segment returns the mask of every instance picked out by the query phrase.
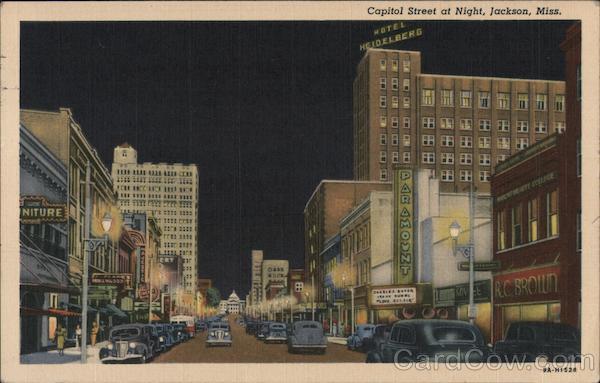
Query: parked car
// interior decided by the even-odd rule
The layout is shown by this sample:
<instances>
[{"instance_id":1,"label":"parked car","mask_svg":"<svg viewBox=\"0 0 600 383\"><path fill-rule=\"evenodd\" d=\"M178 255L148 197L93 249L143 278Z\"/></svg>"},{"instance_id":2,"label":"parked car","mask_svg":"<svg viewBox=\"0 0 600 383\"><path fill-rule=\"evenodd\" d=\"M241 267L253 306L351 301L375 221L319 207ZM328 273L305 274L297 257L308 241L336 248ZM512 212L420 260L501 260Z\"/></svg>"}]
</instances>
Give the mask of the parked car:
<instances>
[{"instance_id":1,"label":"parked car","mask_svg":"<svg viewBox=\"0 0 600 383\"><path fill-rule=\"evenodd\" d=\"M491 351L485 344L480 329L468 322L455 320L421 319L417 320L405 320L396 322L393 326L389 335L381 346L380 350L372 350L367 353L366 362L387 362L385 363L424 361L441 362L450 361L455 362L484 362Z\"/></svg>"},{"instance_id":2,"label":"parked car","mask_svg":"<svg viewBox=\"0 0 600 383\"><path fill-rule=\"evenodd\" d=\"M175 345L181 342L181 340L178 334L178 333L177 329L171 324L169 323L164 325L166 332L170 334L173 344Z\"/></svg>"},{"instance_id":3,"label":"parked car","mask_svg":"<svg viewBox=\"0 0 600 383\"><path fill-rule=\"evenodd\" d=\"M159 342L159 348L162 352L166 351L171 348L174 344L172 335L167 329L165 324L158 323L153 325L157 331Z\"/></svg>"},{"instance_id":4,"label":"parked car","mask_svg":"<svg viewBox=\"0 0 600 383\"><path fill-rule=\"evenodd\" d=\"M246 334L249 334L254 335L257 327L258 326L258 322L254 321L248 321L246 324L245 330Z\"/></svg>"},{"instance_id":5,"label":"parked car","mask_svg":"<svg viewBox=\"0 0 600 383\"><path fill-rule=\"evenodd\" d=\"M198 321L197 323L196 321L195 328L196 332L202 332L206 330L207 328L207 323L203 321Z\"/></svg>"},{"instance_id":6,"label":"parked car","mask_svg":"<svg viewBox=\"0 0 600 383\"><path fill-rule=\"evenodd\" d=\"M287 342L287 328L285 323L277 322L273 322L268 325L268 330L266 334L264 339L265 343L276 343L280 342L283 343Z\"/></svg>"},{"instance_id":7,"label":"parked car","mask_svg":"<svg viewBox=\"0 0 600 383\"><path fill-rule=\"evenodd\" d=\"M366 352L373 350L379 350L381 345L384 343L388 335L391 330L391 326L386 324L382 324L380 325L376 325L373 331L373 336L369 338L365 338L363 341L363 350Z\"/></svg>"},{"instance_id":8,"label":"parked car","mask_svg":"<svg viewBox=\"0 0 600 383\"><path fill-rule=\"evenodd\" d=\"M186 326L185 324L177 323L172 323L173 328L176 335L180 343L188 340L190 339L189 334L186 330Z\"/></svg>"},{"instance_id":9,"label":"parked car","mask_svg":"<svg viewBox=\"0 0 600 383\"><path fill-rule=\"evenodd\" d=\"M269 329L269 326L270 322L266 321L265 322L261 322L259 326L257 326L257 328L255 332L255 335L257 339L264 340Z\"/></svg>"},{"instance_id":10,"label":"parked car","mask_svg":"<svg viewBox=\"0 0 600 383\"><path fill-rule=\"evenodd\" d=\"M371 324L362 324L356 326L356 332L347 338L347 348L350 350L354 350L358 349L363 350L363 345L366 339L372 337L375 325Z\"/></svg>"},{"instance_id":11,"label":"parked car","mask_svg":"<svg viewBox=\"0 0 600 383\"><path fill-rule=\"evenodd\" d=\"M548 322L523 321L511 323L508 328L504 339L495 343L494 352L505 362L519 361L532 362L539 358L560 362L569 361L580 361L581 340L580 333L578 329L569 325Z\"/></svg>"},{"instance_id":12,"label":"parked car","mask_svg":"<svg viewBox=\"0 0 600 383\"><path fill-rule=\"evenodd\" d=\"M117 325L111 329L107 346L100 349L99 353L99 357L102 363L124 363L137 362L144 363L155 356L154 351L157 341L156 337L152 334L152 325L136 324Z\"/></svg>"},{"instance_id":13,"label":"parked car","mask_svg":"<svg viewBox=\"0 0 600 383\"><path fill-rule=\"evenodd\" d=\"M326 353L327 345L327 339L323 330L322 324L316 321L298 321L293 323L290 334L288 338L288 350L290 353L294 353L298 351L316 351L322 354Z\"/></svg>"},{"instance_id":14,"label":"parked car","mask_svg":"<svg viewBox=\"0 0 600 383\"><path fill-rule=\"evenodd\" d=\"M214 322L209 326L206 342L207 347L215 345L219 345L232 346L232 336L230 328L229 323L225 322Z\"/></svg>"}]
</instances>

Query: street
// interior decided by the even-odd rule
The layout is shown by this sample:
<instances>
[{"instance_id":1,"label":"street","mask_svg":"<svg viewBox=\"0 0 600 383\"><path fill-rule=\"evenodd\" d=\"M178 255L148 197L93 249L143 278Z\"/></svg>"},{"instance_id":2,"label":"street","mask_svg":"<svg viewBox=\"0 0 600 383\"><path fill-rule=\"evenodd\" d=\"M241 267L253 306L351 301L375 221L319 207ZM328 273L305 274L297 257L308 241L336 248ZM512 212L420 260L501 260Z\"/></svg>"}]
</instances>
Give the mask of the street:
<instances>
[{"instance_id":1,"label":"street","mask_svg":"<svg viewBox=\"0 0 600 383\"><path fill-rule=\"evenodd\" d=\"M230 318L230 322L233 338L233 343L231 347L205 347L206 332L197 333L194 339L179 345L155 358L152 363L288 363L292 362L313 363L341 362L364 363L366 354L347 350L346 346L330 343L328 345L326 354L322 355L314 354L292 354L288 353L286 344L266 344L253 336L245 333L245 329Z\"/></svg>"}]
</instances>

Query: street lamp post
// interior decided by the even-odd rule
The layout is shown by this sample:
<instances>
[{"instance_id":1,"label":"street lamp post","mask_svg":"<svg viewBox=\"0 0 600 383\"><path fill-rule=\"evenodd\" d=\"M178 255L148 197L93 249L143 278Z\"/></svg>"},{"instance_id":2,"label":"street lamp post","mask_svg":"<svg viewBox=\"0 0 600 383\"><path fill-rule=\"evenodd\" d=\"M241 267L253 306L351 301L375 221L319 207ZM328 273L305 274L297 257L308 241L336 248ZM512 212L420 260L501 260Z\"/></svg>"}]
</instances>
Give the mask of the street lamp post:
<instances>
[{"instance_id":1,"label":"street lamp post","mask_svg":"<svg viewBox=\"0 0 600 383\"><path fill-rule=\"evenodd\" d=\"M87 323L88 301L88 285L89 269L88 265L91 254L97 250L99 246L108 246L108 233L112 225L112 218L110 213L106 213L102 220L102 227L105 233L104 238L92 238L91 231L92 206L91 191L91 163L88 161L86 169L86 178L85 182L86 192L86 197L85 204L86 212L84 224L84 232L86 236L83 240L85 250L83 255L82 276L82 321L81 328L82 332L81 337L81 363L85 364L87 360Z\"/></svg>"},{"instance_id":2,"label":"street lamp post","mask_svg":"<svg viewBox=\"0 0 600 383\"><path fill-rule=\"evenodd\" d=\"M471 182L469 197L469 242L465 245L458 245L458 237L460 233L461 227L456 221L453 221L449 228L452 240L453 254L455 257L459 252L466 258L468 259L469 267L469 296L468 317L471 324L474 323L476 315L476 307L474 303L474 224L474 205L473 186Z\"/></svg>"},{"instance_id":3,"label":"street lamp post","mask_svg":"<svg viewBox=\"0 0 600 383\"><path fill-rule=\"evenodd\" d=\"M311 276L311 305L312 317L312 321L316 320L315 319L315 296L314 277L314 272Z\"/></svg>"},{"instance_id":4,"label":"street lamp post","mask_svg":"<svg viewBox=\"0 0 600 383\"><path fill-rule=\"evenodd\" d=\"M354 290L354 286L350 285L352 286L347 287L351 294L351 333L354 334L355 330L355 307ZM346 276L344 275L342 276L343 286L346 286L345 282L346 280Z\"/></svg>"}]
</instances>

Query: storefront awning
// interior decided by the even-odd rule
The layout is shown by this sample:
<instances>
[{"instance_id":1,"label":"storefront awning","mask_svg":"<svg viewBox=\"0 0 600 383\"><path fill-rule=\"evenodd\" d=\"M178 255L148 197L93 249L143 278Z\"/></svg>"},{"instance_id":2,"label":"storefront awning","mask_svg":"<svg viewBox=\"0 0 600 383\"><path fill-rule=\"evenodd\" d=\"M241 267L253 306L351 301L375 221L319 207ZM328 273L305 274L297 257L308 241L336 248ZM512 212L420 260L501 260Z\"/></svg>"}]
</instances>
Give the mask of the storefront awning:
<instances>
[{"instance_id":1,"label":"storefront awning","mask_svg":"<svg viewBox=\"0 0 600 383\"><path fill-rule=\"evenodd\" d=\"M106 307L107 311L109 316L116 316L122 318L126 318L128 317L127 314L126 314L114 305L112 304L107 304Z\"/></svg>"},{"instance_id":2,"label":"storefront awning","mask_svg":"<svg viewBox=\"0 0 600 383\"><path fill-rule=\"evenodd\" d=\"M81 316L81 314L76 312L65 310L49 308L48 311L50 314L51 315L55 315L72 317Z\"/></svg>"},{"instance_id":3,"label":"storefront awning","mask_svg":"<svg viewBox=\"0 0 600 383\"><path fill-rule=\"evenodd\" d=\"M20 312L21 316L65 316L72 317L81 316L81 314L76 312L65 310L50 308L46 310L45 309L41 309L25 307L20 307Z\"/></svg>"},{"instance_id":4,"label":"storefront awning","mask_svg":"<svg viewBox=\"0 0 600 383\"><path fill-rule=\"evenodd\" d=\"M78 312L81 313L82 309L80 305L69 303L68 306ZM88 305L88 314L95 314L99 311L98 310Z\"/></svg>"}]
</instances>

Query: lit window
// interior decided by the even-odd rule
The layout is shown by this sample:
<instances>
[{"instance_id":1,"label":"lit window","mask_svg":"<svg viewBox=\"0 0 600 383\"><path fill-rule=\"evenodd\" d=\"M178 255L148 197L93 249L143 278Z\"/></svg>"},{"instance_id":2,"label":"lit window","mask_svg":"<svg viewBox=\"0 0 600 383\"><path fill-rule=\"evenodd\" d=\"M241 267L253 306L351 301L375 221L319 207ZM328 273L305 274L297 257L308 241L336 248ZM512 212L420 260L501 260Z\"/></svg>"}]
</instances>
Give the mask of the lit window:
<instances>
[{"instance_id":1,"label":"lit window","mask_svg":"<svg viewBox=\"0 0 600 383\"><path fill-rule=\"evenodd\" d=\"M525 133L529 131L529 122L524 120L520 120L518 121L517 122L517 132Z\"/></svg>"},{"instance_id":2,"label":"lit window","mask_svg":"<svg viewBox=\"0 0 600 383\"><path fill-rule=\"evenodd\" d=\"M428 129L435 129L435 118L431 117L423 117L422 121L423 123L423 128Z\"/></svg>"},{"instance_id":3,"label":"lit window","mask_svg":"<svg viewBox=\"0 0 600 383\"><path fill-rule=\"evenodd\" d=\"M461 107L470 108L472 104L472 93L469 89L469 91L461 91L460 94L461 98L460 101L460 105Z\"/></svg>"},{"instance_id":4,"label":"lit window","mask_svg":"<svg viewBox=\"0 0 600 383\"><path fill-rule=\"evenodd\" d=\"M403 145L406 146L410 146L411 144L411 136L409 135L404 135L403 138Z\"/></svg>"},{"instance_id":5,"label":"lit window","mask_svg":"<svg viewBox=\"0 0 600 383\"><path fill-rule=\"evenodd\" d=\"M442 152L441 155L441 163L444 164L454 164L454 153L448 153Z\"/></svg>"},{"instance_id":6,"label":"lit window","mask_svg":"<svg viewBox=\"0 0 600 383\"><path fill-rule=\"evenodd\" d=\"M460 122L460 129L463 130L472 130L472 119L461 119Z\"/></svg>"},{"instance_id":7,"label":"lit window","mask_svg":"<svg viewBox=\"0 0 600 383\"><path fill-rule=\"evenodd\" d=\"M410 97L404 97L403 100L403 107L406 108L410 108Z\"/></svg>"},{"instance_id":8,"label":"lit window","mask_svg":"<svg viewBox=\"0 0 600 383\"><path fill-rule=\"evenodd\" d=\"M380 118L380 127L382 128L386 128L387 126L387 116L383 115L381 115Z\"/></svg>"},{"instance_id":9,"label":"lit window","mask_svg":"<svg viewBox=\"0 0 600 383\"><path fill-rule=\"evenodd\" d=\"M546 133L547 131L547 127L546 122L542 121L536 121L536 125L535 130L536 133Z\"/></svg>"},{"instance_id":10,"label":"lit window","mask_svg":"<svg viewBox=\"0 0 600 383\"><path fill-rule=\"evenodd\" d=\"M498 149L510 149L510 138L506 137L498 137L497 145Z\"/></svg>"},{"instance_id":11,"label":"lit window","mask_svg":"<svg viewBox=\"0 0 600 383\"><path fill-rule=\"evenodd\" d=\"M385 59L381 59L380 62L380 70L382 71L386 71L386 61Z\"/></svg>"},{"instance_id":12,"label":"lit window","mask_svg":"<svg viewBox=\"0 0 600 383\"><path fill-rule=\"evenodd\" d=\"M471 182L472 180L472 171L470 170L460 170L460 181L465 182Z\"/></svg>"},{"instance_id":13,"label":"lit window","mask_svg":"<svg viewBox=\"0 0 600 383\"><path fill-rule=\"evenodd\" d=\"M550 237L558 235L559 231L558 203L558 191L556 190L546 194L547 218L547 231L548 237Z\"/></svg>"},{"instance_id":14,"label":"lit window","mask_svg":"<svg viewBox=\"0 0 600 383\"><path fill-rule=\"evenodd\" d=\"M404 79L403 82L403 90L405 91L409 91L410 89L410 79Z\"/></svg>"},{"instance_id":15,"label":"lit window","mask_svg":"<svg viewBox=\"0 0 600 383\"><path fill-rule=\"evenodd\" d=\"M410 129L410 118L408 117L404 117L403 120L403 127L407 129Z\"/></svg>"},{"instance_id":16,"label":"lit window","mask_svg":"<svg viewBox=\"0 0 600 383\"><path fill-rule=\"evenodd\" d=\"M392 96L392 107L393 109L397 109L399 106L399 101L398 96Z\"/></svg>"},{"instance_id":17,"label":"lit window","mask_svg":"<svg viewBox=\"0 0 600 383\"><path fill-rule=\"evenodd\" d=\"M454 119L450 118L442 118L440 119L441 125L441 129L454 129Z\"/></svg>"},{"instance_id":18,"label":"lit window","mask_svg":"<svg viewBox=\"0 0 600 383\"><path fill-rule=\"evenodd\" d=\"M528 202L528 222L529 220L528 229L528 242L532 242L537 241L538 237L538 201L536 197Z\"/></svg>"},{"instance_id":19,"label":"lit window","mask_svg":"<svg viewBox=\"0 0 600 383\"><path fill-rule=\"evenodd\" d=\"M422 153L422 162L425 164L434 164L435 162L435 153L433 152L426 152Z\"/></svg>"},{"instance_id":20,"label":"lit window","mask_svg":"<svg viewBox=\"0 0 600 383\"><path fill-rule=\"evenodd\" d=\"M453 90L441 90L441 105L444 106L449 107L453 106Z\"/></svg>"},{"instance_id":21,"label":"lit window","mask_svg":"<svg viewBox=\"0 0 600 383\"><path fill-rule=\"evenodd\" d=\"M404 60L403 63L403 72L408 73L410 72L410 61L408 60Z\"/></svg>"},{"instance_id":22,"label":"lit window","mask_svg":"<svg viewBox=\"0 0 600 383\"><path fill-rule=\"evenodd\" d=\"M443 135L442 137L441 135L441 145L445 147L454 147L454 136Z\"/></svg>"},{"instance_id":23,"label":"lit window","mask_svg":"<svg viewBox=\"0 0 600 383\"><path fill-rule=\"evenodd\" d=\"M525 110L527 110L529 107L529 95L527 94L518 94L518 109Z\"/></svg>"},{"instance_id":24,"label":"lit window","mask_svg":"<svg viewBox=\"0 0 600 383\"><path fill-rule=\"evenodd\" d=\"M430 105L428 106L434 105L435 91L432 89L423 89L422 92L422 104L425 105Z\"/></svg>"},{"instance_id":25,"label":"lit window","mask_svg":"<svg viewBox=\"0 0 600 383\"><path fill-rule=\"evenodd\" d=\"M501 119L497 121L497 127L498 131L503 132L508 132L510 129L510 122L509 120Z\"/></svg>"},{"instance_id":26,"label":"lit window","mask_svg":"<svg viewBox=\"0 0 600 383\"><path fill-rule=\"evenodd\" d=\"M555 110L558 112L563 112L564 110L565 103L565 99L564 95L556 95L555 98Z\"/></svg>"},{"instance_id":27,"label":"lit window","mask_svg":"<svg viewBox=\"0 0 600 383\"><path fill-rule=\"evenodd\" d=\"M422 145L425 146L433 146L435 141L435 136L433 135L423 135L422 138Z\"/></svg>"},{"instance_id":28,"label":"lit window","mask_svg":"<svg viewBox=\"0 0 600 383\"><path fill-rule=\"evenodd\" d=\"M489 104L490 94L489 92L481 91L479 93L479 107L482 108L489 108Z\"/></svg>"},{"instance_id":29,"label":"lit window","mask_svg":"<svg viewBox=\"0 0 600 383\"><path fill-rule=\"evenodd\" d=\"M472 163L472 154L468 153L460 153L460 164L463 165L471 165Z\"/></svg>"},{"instance_id":30,"label":"lit window","mask_svg":"<svg viewBox=\"0 0 600 383\"><path fill-rule=\"evenodd\" d=\"M452 170L442 170L441 173L441 180L445 182L453 182L454 180L454 171Z\"/></svg>"},{"instance_id":31,"label":"lit window","mask_svg":"<svg viewBox=\"0 0 600 383\"><path fill-rule=\"evenodd\" d=\"M491 121L486 119L482 119L484 120L479 120L479 127L480 131L490 131L491 123Z\"/></svg>"},{"instance_id":32,"label":"lit window","mask_svg":"<svg viewBox=\"0 0 600 383\"><path fill-rule=\"evenodd\" d=\"M500 109L509 109L510 105L510 94L508 93L498 93L497 96L497 108Z\"/></svg>"},{"instance_id":33,"label":"lit window","mask_svg":"<svg viewBox=\"0 0 600 383\"><path fill-rule=\"evenodd\" d=\"M546 94L537 94L536 97L536 109L539 110L546 110L547 96Z\"/></svg>"},{"instance_id":34,"label":"lit window","mask_svg":"<svg viewBox=\"0 0 600 383\"><path fill-rule=\"evenodd\" d=\"M472 146L472 137L468 136L461 136L460 143L460 147L465 148L471 148Z\"/></svg>"},{"instance_id":35,"label":"lit window","mask_svg":"<svg viewBox=\"0 0 600 383\"><path fill-rule=\"evenodd\" d=\"M392 60L391 62L392 66L392 70L393 72L397 72L398 70L398 60Z\"/></svg>"}]
</instances>

